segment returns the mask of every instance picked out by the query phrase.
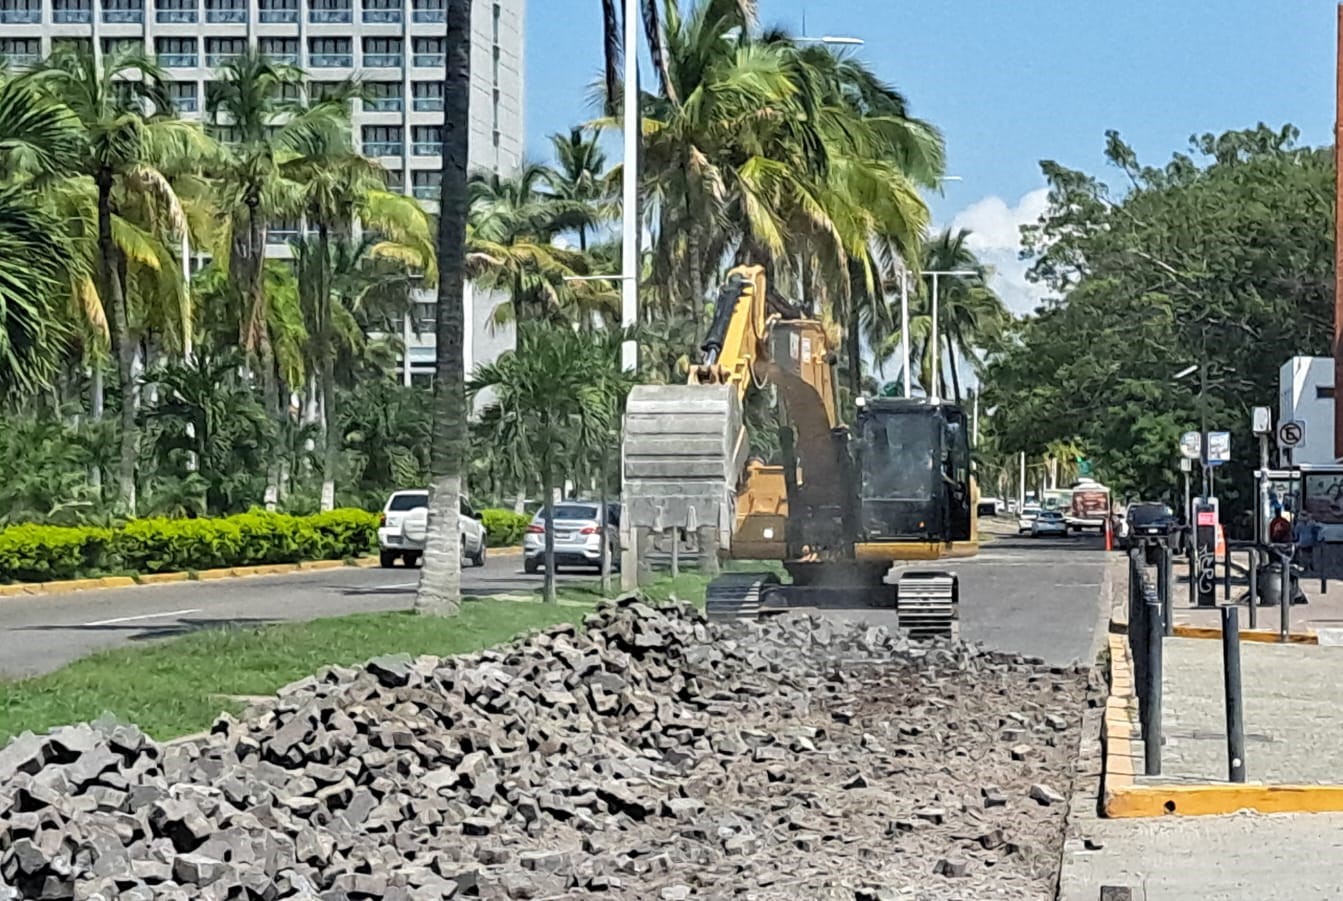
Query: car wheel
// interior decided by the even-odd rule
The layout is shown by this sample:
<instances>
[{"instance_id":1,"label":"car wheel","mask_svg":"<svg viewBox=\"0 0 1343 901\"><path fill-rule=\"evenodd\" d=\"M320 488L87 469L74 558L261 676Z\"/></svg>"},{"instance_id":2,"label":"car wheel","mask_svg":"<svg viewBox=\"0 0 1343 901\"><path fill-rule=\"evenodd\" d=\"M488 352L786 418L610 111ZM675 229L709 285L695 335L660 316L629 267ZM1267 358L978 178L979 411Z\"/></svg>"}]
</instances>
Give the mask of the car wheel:
<instances>
[{"instance_id":1,"label":"car wheel","mask_svg":"<svg viewBox=\"0 0 1343 901\"><path fill-rule=\"evenodd\" d=\"M530 557L524 559L524 572L528 574L538 574L540 567L540 562L538 558Z\"/></svg>"},{"instance_id":2,"label":"car wheel","mask_svg":"<svg viewBox=\"0 0 1343 901\"><path fill-rule=\"evenodd\" d=\"M399 556L398 552L392 551L382 550L379 555L379 559L381 568L392 568Z\"/></svg>"},{"instance_id":3,"label":"car wheel","mask_svg":"<svg viewBox=\"0 0 1343 901\"><path fill-rule=\"evenodd\" d=\"M477 553L472 558L472 564L476 567L482 567L486 565L487 552L487 548L483 538Z\"/></svg>"},{"instance_id":4,"label":"car wheel","mask_svg":"<svg viewBox=\"0 0 1343 901\"><path fill-rule=\"evenodd\" d=\"M420 562L422 556L422 552L406 552L403 556L406 567L411 568L416 567Z\"/></svg>"}]
</instances>

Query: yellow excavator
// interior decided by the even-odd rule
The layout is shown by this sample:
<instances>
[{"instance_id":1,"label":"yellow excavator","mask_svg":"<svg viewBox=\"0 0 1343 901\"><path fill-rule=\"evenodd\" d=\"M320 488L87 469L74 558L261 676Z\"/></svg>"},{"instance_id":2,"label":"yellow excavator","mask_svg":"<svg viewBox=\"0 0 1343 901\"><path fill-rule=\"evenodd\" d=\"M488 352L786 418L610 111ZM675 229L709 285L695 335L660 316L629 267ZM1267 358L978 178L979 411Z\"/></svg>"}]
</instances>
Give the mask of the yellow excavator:
<instances>
[{"instance_id":1,"label":"yellow excavator","mask_svg":"<svg viewBox=\"0 0 1343 901\"><path fill-rule=\"evenodd\" d=\"M648 533L687 530L721 559L781 561L790 582L773 573L727 573L709 586L707 608L711 618L747 617L794 608L895 607L901 626L916 635L951 635L958 620L958 584L955 575L941 570L894 566L977 554L977 488L972 475L967 416L958 406L929 399L856 398L853 426L841 422L835 375L836 359L823 325L768 288L762 266L733 268L718 297L711 325L685 385L645 385L634 388L628 400L622 451L623 531L628 547L646 546ZM744 406L752 391L770 391L783 417L779 436L780 462L769 464L751 455Z\"/></svg>"}]
</instances>

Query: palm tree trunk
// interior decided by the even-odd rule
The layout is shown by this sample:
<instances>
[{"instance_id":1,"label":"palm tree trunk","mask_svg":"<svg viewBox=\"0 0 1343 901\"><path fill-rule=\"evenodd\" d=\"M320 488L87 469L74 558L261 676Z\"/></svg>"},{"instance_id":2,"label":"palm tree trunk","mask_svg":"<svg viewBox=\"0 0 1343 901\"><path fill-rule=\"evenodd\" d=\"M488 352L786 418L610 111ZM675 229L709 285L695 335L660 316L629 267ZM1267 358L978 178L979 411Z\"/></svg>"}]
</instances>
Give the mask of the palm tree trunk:
<instances>
[{"instance_id":1,"label":"palm tree trunk","mask_svg":"<svg viewBox=\"0 0 1343 901\"><path fill-rule=\"evenodd\" d=\"M415 608L422 613L451 616L461 608L461 548L459 510L467 430L464 361L464 282L466 223L468 208L467 185L469 109L471 86L471 51L470 28L472 0L448 0L446 30L447 62L444 80L443 169L441 187L438 252L440 274L436 310L436 363L434 389L434 442L431 454L431 487L429 531Z\"/></svg>"},{"instance_id":2,"label":"palm tree trunk","mask_svg":"<svg viewBox=\"0 0 1343 901\"><path fill-rule=\"evenodd\" d=\"M329 231L326 223L318 222L318 243L317 326L319 333L320 373L325 445L323 461L323 479L321 491L320 510L325 512L334 509L334 486L341 444L335 409L334 343L332 335L330 286L328 280L331 265Z\"/></svg>"},{"instance_id":3,"label":"palm tree trunk","mask_svg":"<svg viewBox=\"0 0 1343 901\"><path fill-rule=\"evenodd\" d=\"M121 397L117 508L125 515L134 516L136 505L136 486L135 482L138 433L134 395L133 363L135 350L129 331L129 317L126 300L116 264L118 252L112 237L111 225L112 221L111 204L112 177L110 173L100 173L97 179L98 236L100 263L104 292L111 314L111 339L117 362L118 381Z\"/></svg>"},{"instance_id":4,"label":"palm tree trunk","mask_svg":"<svg viewBox=\"0 0 1343 901\"><path fill-rule=\"evenodd\" d=\"M849 401L851 405L861 394L861 337L859 327L858 307L855 298L851 296L849 300L849 320L846 331L846 337L848 364L848 377L850 393Z\"/></svg>"},{"instance_id":5,"label":"palm tree trunk","mask_svg":"<svg viewBox=\"0 0 1343 901\"><path fill-rule=\"evenodd\" d=\"M543 513L545 524L543 560L544 566L543 599L545 603L552 604L557 603L555 572L554 529L553 507L554 499L554 477L553 468L547 451L542 466L542 484L544 500Z\"/></svg>"}]
</instances>

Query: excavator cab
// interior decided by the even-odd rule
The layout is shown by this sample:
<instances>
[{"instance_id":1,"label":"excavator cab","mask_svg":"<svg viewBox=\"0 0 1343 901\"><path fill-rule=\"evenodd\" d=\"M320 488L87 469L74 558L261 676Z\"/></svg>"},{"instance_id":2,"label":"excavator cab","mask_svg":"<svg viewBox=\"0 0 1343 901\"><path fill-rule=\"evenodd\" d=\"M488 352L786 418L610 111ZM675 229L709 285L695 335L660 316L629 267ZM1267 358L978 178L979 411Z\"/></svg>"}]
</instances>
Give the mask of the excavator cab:
<instances>
[{"instance_id":1,"label":"excavator cab","mask_svg":"<svg viewBox=\"0 0 1343 901\"><path fill-rule=\"evenodd\" d=\"M858 409L853 432L853 455L857 479L857 545L905 544L931 547L974 538L973 506L967 417L958 406L921 399L864 398ZM923 555L902 553L895 547L889 548L890 559ZM862 557L881 553L873 546Z\"/></svg>"}]
</instances>

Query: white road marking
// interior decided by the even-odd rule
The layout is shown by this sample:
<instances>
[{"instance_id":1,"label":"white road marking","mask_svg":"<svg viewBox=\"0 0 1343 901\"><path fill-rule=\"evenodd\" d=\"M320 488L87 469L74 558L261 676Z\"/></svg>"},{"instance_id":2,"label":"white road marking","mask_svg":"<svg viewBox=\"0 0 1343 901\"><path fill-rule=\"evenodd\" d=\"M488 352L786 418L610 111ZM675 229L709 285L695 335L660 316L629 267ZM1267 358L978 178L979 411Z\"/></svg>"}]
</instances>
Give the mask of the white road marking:
<instances>
[{"instance_id":1,"label":"white road marking","mask_svg":"<svg viewBox=\"0 0 1343 901\"><path fill-rule=\"evenodd\" d=\"M146 620L188 615L194 613L201 612L199 607L179 610L116 618L85 623L82 625L87 627L111 625Z\"/></svg>"},{"instance_id":2,"label":"white road marking","mask_svg":"<svg viewBox=\"0 0 1343 901\"><path fill-rule=\"evenodd\" d=\"M377 586L383 589L390 590L418 587L419 582L409 582L405 583L398 583L389 585Z\"/></svg>"}]
</instances>

